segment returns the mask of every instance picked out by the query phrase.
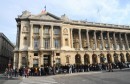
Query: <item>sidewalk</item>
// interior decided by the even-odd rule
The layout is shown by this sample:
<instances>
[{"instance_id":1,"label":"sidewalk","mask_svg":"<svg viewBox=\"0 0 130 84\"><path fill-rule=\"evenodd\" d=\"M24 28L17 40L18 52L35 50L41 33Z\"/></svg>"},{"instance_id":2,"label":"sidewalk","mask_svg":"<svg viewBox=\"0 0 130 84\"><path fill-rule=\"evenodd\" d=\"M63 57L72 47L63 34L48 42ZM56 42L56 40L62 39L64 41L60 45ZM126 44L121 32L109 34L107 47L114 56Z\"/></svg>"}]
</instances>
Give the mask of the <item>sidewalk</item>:
<instances>
[{"instance_id":1,"label":"sidewalk","mask_svg":"<svg viewBox=\"0 0 130 84\"><path fill-rule=\"evenodd\" d=\"M80 75L93 74L105 73L109 71L107 70L104 70L100 71L94 71L84 72L70 73L71 74L68 73L64 74L66 73L53 75L44 76L42 77L51 77L62 76L69 76ZM122 69L121 70L119 69L113 69L113 72L123 71L127 70L125 71L130 70L130 68L126 68ZM6 78L8 77L3 75L5 74L0 74L0 78ZM14 78L22 79L24 78L20 76L18 77L13 77L15 76L11 77ZM28 76L31 77L37 77L35 76ZM39 76L40 77L41 77L43 76Z\"/></svg>"},{"instance_id":2,"label":"sidewalk","mask_svg":"<svg viewBox=\"0 0 130 84\"><path fill-rule=\"evenodd\" d=\"M53 77L56 76L69 76L80 75L93 74L105 73L109 71L107 70L104 70L100 71L95 71L83 72L72 73L68 74L70 73L65 74L61 74L51 75L49 75ZM130 70L130 68L126 68L122 69L121 70L119 69L113 69L113 72L121 71Z\"/></svg>"}]
</instances>

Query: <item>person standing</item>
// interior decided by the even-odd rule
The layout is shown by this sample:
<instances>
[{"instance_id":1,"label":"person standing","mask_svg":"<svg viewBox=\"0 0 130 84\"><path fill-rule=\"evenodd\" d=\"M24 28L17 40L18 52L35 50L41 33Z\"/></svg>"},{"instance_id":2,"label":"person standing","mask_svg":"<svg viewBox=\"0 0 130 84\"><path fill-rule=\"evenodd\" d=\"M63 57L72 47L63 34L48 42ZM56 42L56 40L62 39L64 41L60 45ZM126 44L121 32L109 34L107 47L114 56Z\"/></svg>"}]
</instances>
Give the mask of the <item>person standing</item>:
<instances>
[{"instance_id":1,"label":"person standing","mask_svg":"<svg viewBox=\"0 0 130 84\"><path fill-rule=\"evenodd\" d=\"M108 63L108 69L110 73L112 71L113 73L112 64L110 63Z\"/></svg>"},{"instance_id":2,"label":"person standing","mask_svg":"<svg viewBox=\"0 0 130 84\"><path fill-rule=\"evenodd\" d=\"M15 77L18 77L18 69L16 67L14 71Z\"/></svg>"},{"instance_id":3,"label":"person standing","mask_svg":"<svg viewBox=\"0 0 130 84\"><path fill-rule=\"evenodd\" d=\"M69 68L69 73L73 74L72 73L72 65L69 64L68 66Z\"/></svg>"}]
</instances>

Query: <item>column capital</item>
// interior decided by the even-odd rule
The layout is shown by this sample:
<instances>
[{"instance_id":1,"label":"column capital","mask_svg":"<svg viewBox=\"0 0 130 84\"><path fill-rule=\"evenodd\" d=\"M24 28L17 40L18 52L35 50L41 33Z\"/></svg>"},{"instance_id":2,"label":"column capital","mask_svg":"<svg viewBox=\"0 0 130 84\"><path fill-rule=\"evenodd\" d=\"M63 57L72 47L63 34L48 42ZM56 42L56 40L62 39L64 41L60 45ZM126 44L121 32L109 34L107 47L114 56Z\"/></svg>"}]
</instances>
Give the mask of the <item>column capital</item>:
<instances>
[{"instance_id":1,"label":"column capital","mask_svg":"<svg viewBox=\"0 0 130 84\"><path fill-rule=\"evenodd\" d=\"M101 30L101 33L103 33L105 32Z\"/></svg>"},{"instance_id":2,"label":"column capital","mask_svg":"<svg viewBox=\"0 0 130 84\"><path fill-rule=\"evenodd\" d=\"M85 30L89 32L91 30L87 29Z\"/></svg>"},{"instance_id":3,"label":"column capital","mask_svg":"<svg viewBox=\"0 0 130 84\"><path fill-rule=\"evenodd\" d=\"M70 28L72 30L75 28Z\"/></svg>"},{"instance_id":4,"label":"column capital","mask_svg":"<svg viewBox=\"0 0 130 84\"><path fill-rule=\"evenodd\" d=\"M40 25L41 29L44 25Z\"/></svg>"},{"instance_id":5,"label":"column capital","mask_svg":"<svg viewBox=\"0 0 130 84\"><path fill-rule=\"evenodd\" d=\"M30 26L33 26L35 24L31 23L30 22Z\"/></svg>"}]
</instances>

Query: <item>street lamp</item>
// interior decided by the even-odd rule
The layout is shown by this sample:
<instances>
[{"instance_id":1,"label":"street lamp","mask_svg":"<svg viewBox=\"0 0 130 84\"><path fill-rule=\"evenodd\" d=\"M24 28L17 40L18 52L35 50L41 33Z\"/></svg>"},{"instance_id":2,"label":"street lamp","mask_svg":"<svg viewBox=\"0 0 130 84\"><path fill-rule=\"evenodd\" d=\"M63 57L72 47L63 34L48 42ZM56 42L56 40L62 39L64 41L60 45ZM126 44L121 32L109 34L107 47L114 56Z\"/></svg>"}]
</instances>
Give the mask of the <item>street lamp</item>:
<instances>
[{"instance_id":1,"label":"street lamp","mask_svg":"<svg viewBox=\"0 0 130 84\"><path fill-rule=\"evenodd\" d=\"M55 64L54 55L54 51L52 51L53 61L53 75L55 75Z\"/></svg>"}]
</instances>

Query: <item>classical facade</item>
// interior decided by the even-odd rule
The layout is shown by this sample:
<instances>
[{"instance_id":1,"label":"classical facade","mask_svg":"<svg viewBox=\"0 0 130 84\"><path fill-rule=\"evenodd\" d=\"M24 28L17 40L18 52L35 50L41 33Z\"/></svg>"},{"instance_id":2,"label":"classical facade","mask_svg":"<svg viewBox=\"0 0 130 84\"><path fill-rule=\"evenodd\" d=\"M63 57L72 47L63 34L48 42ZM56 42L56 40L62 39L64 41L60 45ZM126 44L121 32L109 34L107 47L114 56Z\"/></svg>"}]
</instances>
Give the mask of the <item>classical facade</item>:
<instances>
[{"instance_id":1,"label":"classical facade","mask_svg":"<svg viewBox=\"0 0 130 84\"><path fill-rule=\"evenodd\" d=\"M13 54L14 46L8 38L2 33L0 33L0 72L3 71L5 71L5 68L12 67L13 63Z\"/></svg>"},{"instance_id":2,"label":"classical facade","mask_svg":"<svg viewBox=\"0 0 130 84\"><path fill-rule=\"evenodd\" d=\"M96 23L84 21L79 21L71 20L65 15L60 16L62 17L58 17L48 12L44 12L37 15L34 15L27 11L24 11L21 15L16 18L17 26L17 38L16 47L14 51L14 67L18 67L19 68L23 66L33 67L38 66L38 67L47 65L52 66L55 64L63 64L61 65L70 64L88 64L105 63L112 62L110 63L126 62L130 62L130 26L120 25L98 23Z\"/></svg>"}]
</instances>

